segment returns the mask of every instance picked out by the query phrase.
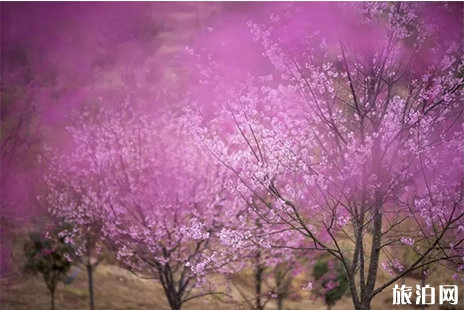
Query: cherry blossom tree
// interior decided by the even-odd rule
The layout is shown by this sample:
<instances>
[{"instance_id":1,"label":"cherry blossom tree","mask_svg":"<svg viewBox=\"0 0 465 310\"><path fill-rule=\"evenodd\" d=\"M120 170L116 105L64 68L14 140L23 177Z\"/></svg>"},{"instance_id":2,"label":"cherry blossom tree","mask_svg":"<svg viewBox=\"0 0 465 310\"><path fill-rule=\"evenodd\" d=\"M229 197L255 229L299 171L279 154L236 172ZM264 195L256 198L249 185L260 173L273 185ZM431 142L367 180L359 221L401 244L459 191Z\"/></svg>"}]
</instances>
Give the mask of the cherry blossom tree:
<instances>
[{"instance_id":1,"label":"cherry blossom tree","mask_svg":"<svg viewBox=\"0 0 465 310\"><path fill-rule=\"evenodd\" d=\"M68 253L66 258L71 262L83 266L87 273L88 278L89 304L91 310L95 309L94 292L94 273L96 268L105 259L105 254L102 250L104 246L101 232L102 228L101 205L97 204L96 200L91 198L98 193L85 171L70 172L66 173L58 170L56 165L45 178L48 189L44 199L52 220L56 221L60 231L59 235L68 245L72 246L74 253Z\"/></svg>"},{"instance_id":2,"label":"cherry blossom tree","mask_svg":"<svg viewBox=\"0 0 465 310\"><path fill-rule=\"evenodd\" d=\"M223 168L205 157L183 133L181 121L171 113L145 109L144 104L126 99L112 107L105 108L94 106L82 110L70 118L71 125L67 127L73 143L68 151L64 151L53 160L68 177L56 177L67 186L54 186L53 191L54 207L58 207L57 213L66 221L80 224L64 234L71 239L84 239L78 227L84 227L90 223L99 223L100 236L114 252L117 259L123 266L141 277L158 280L161 284L171 309L180 309L184 304L192 299L211 296L220 297L226 294L209 282L208 275L222 270L234 258L235 250L228 251L221 245L219 235L226 206L222 181Z\"/></svg>"},{"instance_id":3,"label":"cherry blossom tree","mask_svg":"<svg viewBox=\"0 0 465 310\"><path fill-rule=\"evenodd\" d=\"M269 234L270 229L267 225L263 225L263 218L270 216L265 214L258 216L245 203L245 208L238 213L238 217L228 223L227 228L223 227L220 236L221 240L226 246L235 248L246 271L250 271L251 275L246 272L241 276L238 269L233 270L234 274L228 276L228 283L241 295L241 309L248 309L263 310L269 302L275 300L279 309L284 309L284 301L292 290L292 278L303 270L310 257L308 251L301 250L295 254L294 248L303 246L304 239L302 235L283 227L279 231L279 225L274 226L273 234ZM242 281L245 275L253 285L252 294L237 285L235 280L240 276ZM285 244L289 247L275 246Z\"/></svg>"},{"instance_id":4,"label":"cherry blossom tree","mask_svg":"<svg viewBox=\"0 0 465 310\"><path fill-rule=\"evenodd\" d=\"M369 309L374 297L409 272L437 263L463 271L463 33L456 31L463 23L463 13L452 4L396 3L377 2L370 3L309 4L302 6L288 3L277 7L267 23L248 22L254 40L262 44L262 53L275 68L267 72L263 67L258 77L249 64L232 68L214 57L213 53L188 48L202 75L202 96L185 111L185 122L199 145L206 149L229 170L236 195L258 214L273 212L280 223L304 235L311 243L314 250L327 252L340 261L349 278L349 287L355 309ZM400 246L411 248L418 240L424 240L423 247L414 247L417 257L405 267L389 250ZM398 271L382 283L377 281L380 268ZM220 40L224 34L213 30L211 35ZM388 262L379 261L382 256L388 256Z\"/></svg>"}]
</instances>

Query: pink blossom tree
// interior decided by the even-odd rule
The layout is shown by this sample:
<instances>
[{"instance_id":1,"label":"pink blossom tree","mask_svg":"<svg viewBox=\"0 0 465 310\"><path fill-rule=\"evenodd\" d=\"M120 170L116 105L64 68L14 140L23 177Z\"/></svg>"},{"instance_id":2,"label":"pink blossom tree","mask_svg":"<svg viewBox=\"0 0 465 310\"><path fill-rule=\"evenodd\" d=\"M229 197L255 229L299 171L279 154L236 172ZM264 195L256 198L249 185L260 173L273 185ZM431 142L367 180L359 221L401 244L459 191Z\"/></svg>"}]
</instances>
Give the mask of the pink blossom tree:
<instances>
[{"instance_id":1,"label":"pink blossom tree","mask_svg":"<svg viewBox=\"0 0 465 310\"><path fill-rule=\"evenodd\" d=\"M262 218L268 218L271 214L263 214L259 216L245 204L245 208L239 212L237 217L229 221L228 225L221 230L220 237L223 244L236 250L246 271L251 271L251 275L245 273L241 279L246 275L253 287L252 293L237 285L235 280L239 275L239 269L231 270L235 273L228 276L228 282L239 294L241 298L240 305L241 309L263 310L269 302L275 300L279 310L284 309L284 301L291 294L293 285L292 280L295 275L302 272L309 260L311 254L302 249L297 252L296 248L303 247L305 240L302 235L279 224L274 225L272 230Z\"/></svg>"},{"instance_id":2,"label":"pink blossom tree","mask_svg":"<svg viewBox=\"0 0 465 310\"><path fill-rule=\"evenodd\" d=\"M87 273L88 278L89 304L91 310L95 309L94 290L94 273L96 268L105 259L105 254L103 251L104 245L102 241L102 203L98 204L97 196L99 192L95 185L90 178L86 171L80 170L72 172L68 171L60 171L63 167L56 166L56 160L53 167L45 178L47 189L43 199L52 220L56 222L60 230L59 236L69 245L72 246L74 256L67 253L66 258L71 262L83 266Z\"/></svg>"},{"instance_id":3,"label":"pink blossom tree","mask_svg":"<svg viewBox=\"0 0 465 310\"><path fill-rule=\"evenodd\" d=\"M225 196L222 186L223 168L205 157L183 133L180 121L172 113L149 110L133 101L126 100L110 108L86 108L72 117L68 128L72 141L70 150L57 157L56 164L73 177L71 183L67 177L60 180L73 187L74 191L62 190L58 187L53 188L56 201L65 200L67 205L57 211L63 219L85 226L88 220L99 223L101 237L114 252L117 259L123 266L141 277L158 280L162 286L171 309L180 309L184 304L192 299L211 296L220 297L226 294L209 282L208 276L215 272L220 272L234 257L235 250L228 251L221 246L219 237L224 211L228 206L224 204ZM70 233L81 234L72 228ZM73 192L80 195L76 200ZM74 199L74 203L67 202Z\"/></svg>"},{"instance_id":4,"label":"pink blossom tree","mask_svg":"<svg viewBox=\"0 0 465 310\"><path fill-rule=\"evenodd\" d=\"M313 249L328 252L341 262L349 278L349 287L355 309L370 309L370 303L375 296L411 271L439 262L463 271L463 34L455 31L463 22L463 14L450 4L392 3L309 4L302 6L286 4L275 9L268 23L248 23L254 40L261 43L263 54L275 68L268 72L262 67L259 77L249 63L231 68L214 57L214 53L205 55L189 48L203 76L201 85L206 85L198 102L185 110L186 124L197 141L228 169L235 182L236 194L258 215L272 211L280 223L302 234L311 241ZM417 257L405 267L390 253L390 249L401 246L411 247L420 239L425 241L424 246L415 248ZM377 280L380 267L399 271L381 283ZM224 33L212 30L213 42L220 41ZM390 258L386 264L379 261L382 254ZM250 197L262 203L255 205Z\"/></svg>"}]
</instances>

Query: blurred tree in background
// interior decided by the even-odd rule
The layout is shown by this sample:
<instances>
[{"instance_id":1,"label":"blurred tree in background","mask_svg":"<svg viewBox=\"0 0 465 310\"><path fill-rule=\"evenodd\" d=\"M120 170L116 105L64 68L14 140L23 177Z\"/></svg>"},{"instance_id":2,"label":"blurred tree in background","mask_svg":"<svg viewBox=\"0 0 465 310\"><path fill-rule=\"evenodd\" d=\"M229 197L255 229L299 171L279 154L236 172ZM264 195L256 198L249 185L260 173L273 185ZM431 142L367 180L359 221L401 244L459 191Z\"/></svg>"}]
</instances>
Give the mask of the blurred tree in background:
<instances>
[{"instance_id":1,"label":"blurred tree in background","mask_svg":"<svg viewBox=\"0 0 465 310\"><path fill-rule=\"evenodd\" d=\"M316 281L313 284L315 288L315 293L323 297L328 310L332 308L344 295L348 293L349 282L348 281L347 274L342 264L334 258L327 256L317 261L313 268L313 276Z\"/></svg>"},{"instance_id":2,"label":"blurred tree in background","mask_svg":"<svg viewBox=\"0 0 465 310\"><path fill-rule=\"evenodd\" d=\"M72 253L72 247L64 242L63 238L52 237L48 234L44 234L35 232L30 234L29 238L24 245L24 253L26 257L25 272L33 274L41 274L51 295L51 309L55 310L55 291L59 282L65 279L66 275L72 265L66 257Z\"/></svg>"}]
</instances>

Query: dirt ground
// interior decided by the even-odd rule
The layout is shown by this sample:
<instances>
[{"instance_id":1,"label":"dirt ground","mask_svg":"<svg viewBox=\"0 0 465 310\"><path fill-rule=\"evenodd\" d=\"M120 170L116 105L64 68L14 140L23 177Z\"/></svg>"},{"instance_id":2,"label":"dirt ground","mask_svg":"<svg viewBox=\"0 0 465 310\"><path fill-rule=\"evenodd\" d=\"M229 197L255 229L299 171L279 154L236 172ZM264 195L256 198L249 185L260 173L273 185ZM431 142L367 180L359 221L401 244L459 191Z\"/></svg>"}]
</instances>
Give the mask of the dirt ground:
<instances>
[{"instance_id":1,"label":"dirt ground","mask_svg":"<svg viewBox=\"0 0 465 310\"><path fill-rule=\"evenodd\" d=\"M114 265L100 265L97 270L95 276L95 294L96 310L118 310L141 309L169 310L161 286L153 281L140 279L129 272ZM29 310L33 309L42 310L50 309L50 297L41 277L24 276L19 274L15 277L1 280L1 309L8 310ZM70 285L60 283L56 296L56 310L73 309L88 309L88 298L86 273L82 270ZM302 292L300 301L287 300L284 307L289 310L302 310L306 309L327 310L323 302L311 300L308 292ZM218 310L237 309L237 305L219 303L219 301L197 299L185 304L183 309L190 310L202 310L213 309ZM416 309L413 307L392 305L392 287L377 296L372 304L372 310L405 309ZM353 306L350 297L346 297L337 303L333 310L351 310ZM247 292L252 292L252 285L249 281L250 277L245 273L238 275L241 279L240 284L241 289ZM432 285L444 284L446 280L432 277L426 282ZM406 278L404 284L415 287L420 282L414 279ZM460 298L461 304L454 309L463 309L463 286L461 286ZM267 309L276 309L276 305L272 302L268 304ZM428 307L427 309L440 309L438 305ZM446 272L437 274L445 276ZM379 281L383 281L381 276Z\"/></svg>"}]
</instances>

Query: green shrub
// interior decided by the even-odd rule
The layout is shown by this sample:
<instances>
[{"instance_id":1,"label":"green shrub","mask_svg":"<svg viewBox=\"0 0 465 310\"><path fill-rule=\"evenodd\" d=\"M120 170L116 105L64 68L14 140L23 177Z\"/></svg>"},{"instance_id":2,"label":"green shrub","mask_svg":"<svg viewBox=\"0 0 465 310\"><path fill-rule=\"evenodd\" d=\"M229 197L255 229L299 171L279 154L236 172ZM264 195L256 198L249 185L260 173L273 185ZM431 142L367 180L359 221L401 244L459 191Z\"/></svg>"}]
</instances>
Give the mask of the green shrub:
<instances>
[{"instance_id":1,"label":"green shrub","mask_svg":"<svg viewBox=\"0 0 465 310\"><path fill-rule=\"evenodd\" d=\"M53 310L55 306L54 303L55 292L58 282L64 279L71 266L71 264L65 256L65 254L71 255L72 251L71 246L66 244L62 238L49 238L39 233L32 233L26 241L24 245L24 253L26 258L25 271L32 274L41 274L51 295L51 309Z\"/></svg>"},{"instance_id":2,"label":"green shrub","mask_svg":"<svg viewBox=\"0 0 465 310\"><path fill-rule=\"evenodd\" d=\"M332 257L323 257L314 264L312 275L315 281L313 284L316 294L320 296L323 296L328 309L331 309L348 291L349 284L347 274L341 262Z\"/></svg>"}]
</instances>

